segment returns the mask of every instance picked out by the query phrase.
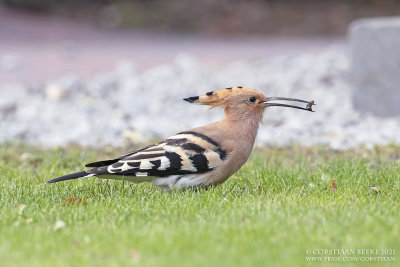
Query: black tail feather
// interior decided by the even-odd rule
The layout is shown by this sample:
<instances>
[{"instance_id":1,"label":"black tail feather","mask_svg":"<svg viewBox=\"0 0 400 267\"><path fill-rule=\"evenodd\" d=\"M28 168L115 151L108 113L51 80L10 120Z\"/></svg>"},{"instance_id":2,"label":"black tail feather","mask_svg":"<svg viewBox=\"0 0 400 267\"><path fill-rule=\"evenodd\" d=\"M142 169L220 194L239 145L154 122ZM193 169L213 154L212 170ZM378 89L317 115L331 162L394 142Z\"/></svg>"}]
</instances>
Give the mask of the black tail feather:
<instances>
[{"instance_id":1,"label":"black tail feather","mask_svg":"<svg viewBox=\"0 0 400 267\"><path fill-rule=\"evenodd\" d=\"M46 182L47 184L54 183L67 180L82 178L94 176L96 174L90 174L85 171L81 171L81 172L74 173L59 177Z\"/></svg>"},{"instance_id":2,"label":"black tail feather","mask_svg":"<svg viewBox=\"0 0 400 267\"><path fill-rule=\"evenodd\" d=\"M89 163L84 166L86 167L98 167L107 166L117 162L121 159L119 158L116 159L108 160L95 162Z\"/></svg>"}]
</instances>

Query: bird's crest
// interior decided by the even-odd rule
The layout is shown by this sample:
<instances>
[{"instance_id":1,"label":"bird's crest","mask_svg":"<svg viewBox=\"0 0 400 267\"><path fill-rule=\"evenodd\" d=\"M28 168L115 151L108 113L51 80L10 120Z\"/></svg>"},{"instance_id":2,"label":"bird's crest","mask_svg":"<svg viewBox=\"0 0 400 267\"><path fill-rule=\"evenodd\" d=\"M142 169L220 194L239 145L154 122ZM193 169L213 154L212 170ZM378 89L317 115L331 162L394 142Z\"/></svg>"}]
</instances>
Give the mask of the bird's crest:
<instances>
[{"instance_id":1,"label":"bird's crest","mask_svg":"<svg viewBox=\"0 0 400 267\"><path fill-rule=\"evenodd\" d=\"M237 87L229 87L224 89L212 91L208 92L204 95L195 96L183 99L184 100L190 103L193 103L203 105L207 105L211 106L210 109L216 107L223 105L226 99L231 96L234 95L241 93L245 91L254 91L256 90L250 88L239 86L235 86Z\"/></svg>"}]
</instances>

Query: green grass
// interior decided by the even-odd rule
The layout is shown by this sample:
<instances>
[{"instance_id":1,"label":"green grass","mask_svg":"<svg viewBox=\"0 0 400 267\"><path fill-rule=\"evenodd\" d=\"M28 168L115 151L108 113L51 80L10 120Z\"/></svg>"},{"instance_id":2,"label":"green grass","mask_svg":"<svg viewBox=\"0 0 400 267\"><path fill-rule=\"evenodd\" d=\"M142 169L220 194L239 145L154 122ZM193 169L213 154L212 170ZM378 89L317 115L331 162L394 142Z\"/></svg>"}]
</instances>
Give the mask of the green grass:
<instances>
[{"instance_id":1,"label":"green grass","mask_svg":"<svg viewBox=\"0 0 400 267\"><path fill-rule=\"evenodd\" d=\"M43 150L23 145L1 145L0 153L0 266L9 266L191 266L342 266L344 263L318 262L306 262L307 249L360 249L364 248L395 249L400 253L400 148L395 146L378 147L373 150L360 148L341 152L322 148L265 148L256 150L247 164L224 184L209 190L163 193L151 184L134 184L118 181L104 181L94 178L83 179L48 185L44 184L46 180L75 171L80 171L84 163L117 155L124 150L107 148L94 150L72 147L64 149ZM372 266L395 266L400 264L400 260L397 255L394 263L373 262L366 264ZM361 266L360 262L353 261L346 264ZM332 189L332 179L337 181L336 189Z\"/></svg>"}]
</instances>

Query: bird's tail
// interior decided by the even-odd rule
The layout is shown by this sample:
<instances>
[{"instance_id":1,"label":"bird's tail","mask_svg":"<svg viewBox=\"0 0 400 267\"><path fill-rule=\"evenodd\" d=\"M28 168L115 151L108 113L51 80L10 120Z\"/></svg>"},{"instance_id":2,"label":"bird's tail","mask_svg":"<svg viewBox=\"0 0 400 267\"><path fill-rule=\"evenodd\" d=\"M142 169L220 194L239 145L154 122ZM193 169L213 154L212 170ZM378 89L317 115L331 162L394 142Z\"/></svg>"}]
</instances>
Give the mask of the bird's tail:
<instances>
[{"instance_id":1,"label":"bird's tail","mask_svg":"<svg viewBox=\"0 0 400 267\"><path fill-rule=\"evenodd\" d=\"M82 178L85 178L95 176L95 174L90 174L85 171L80 171L82 172L78 172L70 174L56 178L55 178L51 180L46 182L47 184L54 183L67 180Z\"/></svg>"}]
</instances>

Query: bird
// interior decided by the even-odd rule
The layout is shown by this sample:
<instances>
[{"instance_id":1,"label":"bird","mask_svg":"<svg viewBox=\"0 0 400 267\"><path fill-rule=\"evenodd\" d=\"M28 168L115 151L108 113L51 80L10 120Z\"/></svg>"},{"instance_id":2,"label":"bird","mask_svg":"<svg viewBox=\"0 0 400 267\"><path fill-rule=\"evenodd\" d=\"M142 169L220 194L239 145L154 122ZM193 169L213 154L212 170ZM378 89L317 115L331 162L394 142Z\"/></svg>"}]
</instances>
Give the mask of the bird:
<instances>
[{"instance_id":1,"label":"bird","mask_svg":"<svg viewBox=\"0 0 400 267\"><path fill-rule=\"evenodd\" d=\"M316 102L292 98L280 97L268 97L254 89L241 86L237 86L208 92L203 95L189 97L182 99L190 103L210 106L210 109L219 107L224 109L225 116L222 120L199 127L180 132L156 144L150 145L115 158L86 164L87 170L70 174L50 180L48 184L79 178L97 177L103 179L113 179L130 181L136 183L151 182L164 191L209 188L223 183L246 163L251 153L264 112L268 107L277 106L299 109L313 112L312 107ZM307 107L271 102L272 101L287 101L305 103Z\"/></svg>"}]
</instances>

